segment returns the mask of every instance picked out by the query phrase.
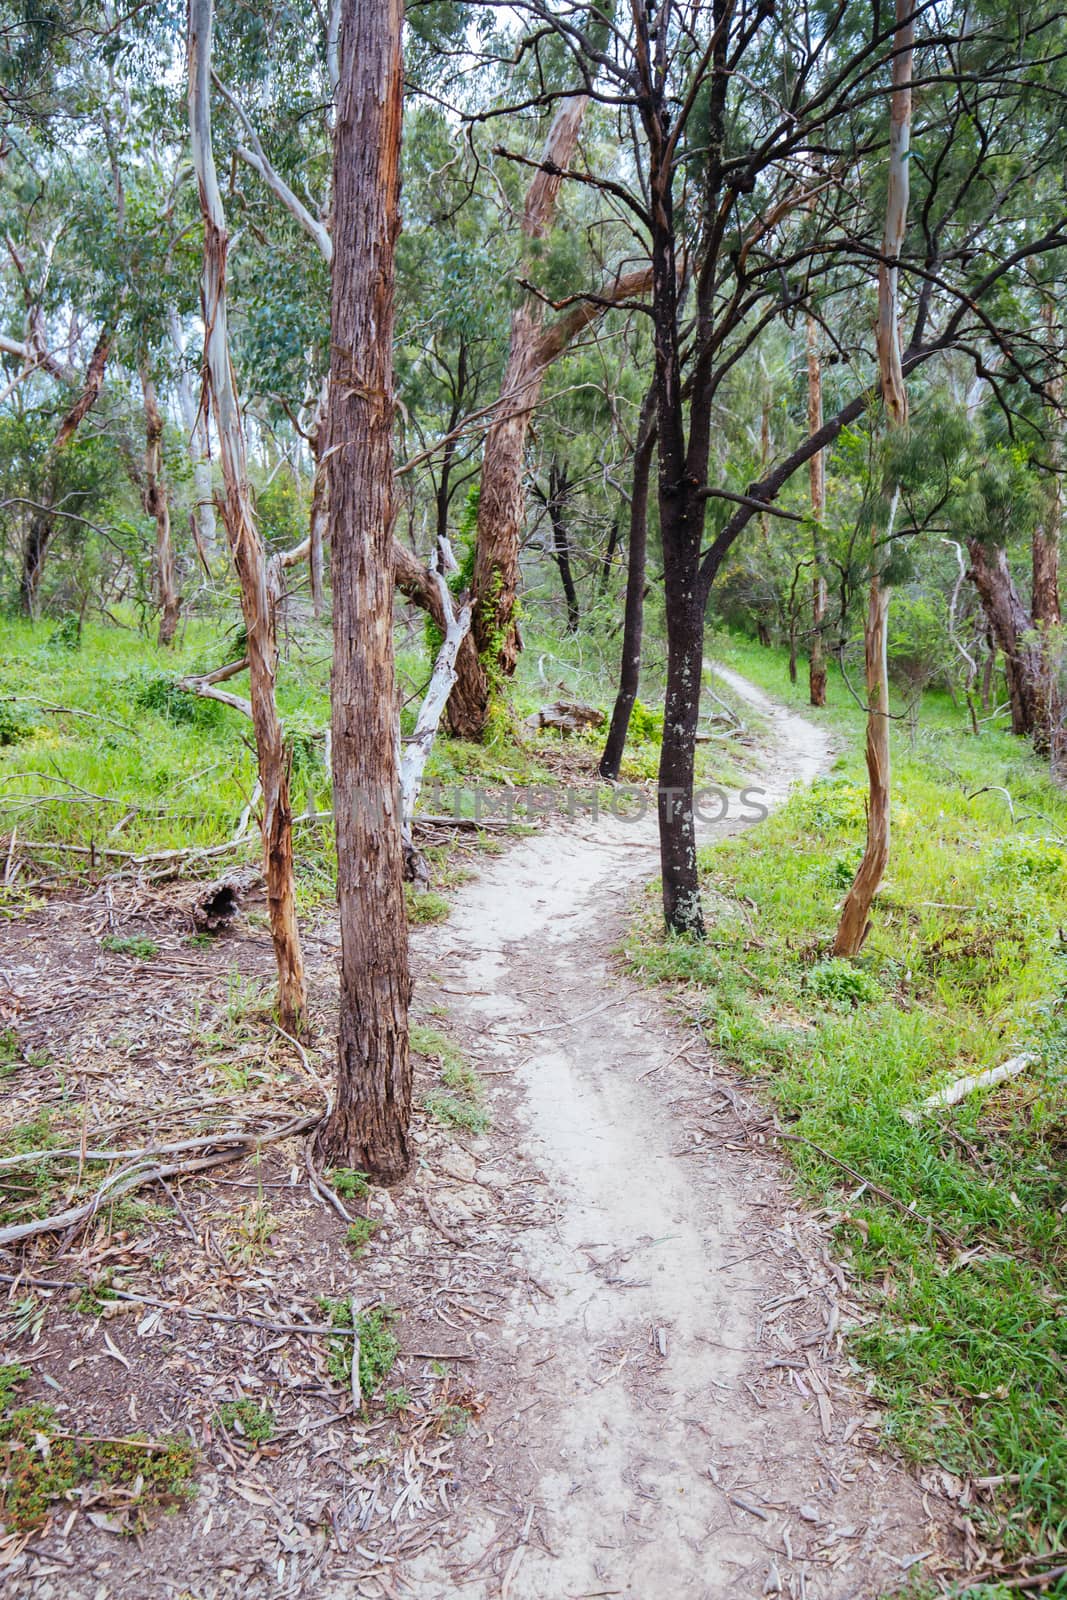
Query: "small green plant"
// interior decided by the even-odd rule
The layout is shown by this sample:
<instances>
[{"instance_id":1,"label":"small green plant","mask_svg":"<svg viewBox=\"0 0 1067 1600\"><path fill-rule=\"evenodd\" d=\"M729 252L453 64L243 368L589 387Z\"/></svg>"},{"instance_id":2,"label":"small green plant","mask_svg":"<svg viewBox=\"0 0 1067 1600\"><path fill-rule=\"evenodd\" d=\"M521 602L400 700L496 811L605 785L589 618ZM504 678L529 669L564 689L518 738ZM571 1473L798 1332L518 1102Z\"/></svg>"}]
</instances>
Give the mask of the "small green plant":
<instances>
[{"instance_id":1,"label":"small green plant","mask_svg":"<svg viewBox=\"0 0 1067 1600\"><path fill-rule=\"evenodd\" d=\"M187 937L185 943L191 947L195 948L208 949L213 947L216 941L216 936L208 932L197 932Z\"/></svg>"},{"instance_id":2,"label":"small green plant","mask_svg":"<svg viewBox=\"0 0 1067 1600\"><path fill-rule=\"evenodd\" d=\"M638 698L632 708L628 732L631 741L635 744L659 743L662 738L664 716L662 710L651 709Z\"/></svg>"},{"instance_id":3,"label":"small green plant","mask_svg":"<svg viewBox=\"0 0 1067 1600\"><path fill-rule=\"evenodd\" d=\"M106 1269L90 1283L83 1286L73 1302L73 1309L77 1314L96 1317L101 1315L106 1305L115 1303L118 1297L112 1285L113 1274L110 1269Z\"/></svg>"},{"instance_id":4,"label":"small green plant","mask_svg":"<svg viewBox=\"0 0 1067 1600\"><path fill-rule=\"evenodd\" d=\"M159 953L160 947L151 939L139 936L124 936L105 935L101 940L102 948L112 953L128 955L140 959L150 959Z\"/></svg>"},{"instance_id":5,"label":"small green plant","mask_svg":"<svg viewBox=\"0 0 1067 1600\"><path fill-rule=\"evenodd\" d=\"M347 1229L345 1244L352 1255L357 1259L362 1258L373 1235L381 1224L376 1219L362 1217L356 1219Z\"/></svg>"},{"instance_id":6,"label":"small green plant","mask_svg":"<svg viewBox=\"0 0 1067 1600\"><path fill-rule=\"evenodd\" d=\"M334 1168L327 1175L329 1182L339 1196L345 1199L364 1199L369 1195L370 1189L368 1174L354 1169Z\"/></svg>"},{"instance_id":7,"label":"small green plant","mask_svg":"<svg viewBox=\"0 0 1067 1600\"><path fill-rule=\"evenodd\" d=\"M411 885L405 884L405 901L408 923L412 925L432 924L446 920L451 910L450 902L444 895L432 890L416 890Z\"/></svg>"},{"instance_id":8,"label":"small green plant","mask_svg":"<svg viewBox=\"0 0 1067 1600\"><path fill-rule=\"evenodd\" d=\"M52 629L46 641L46 648L75 651L80 649L82 634L82 620L77 614L68 614Z\"/></svg>"},{"instance_id":9,"label":"small green plant","mask_svg":"<svg viewBox=\"0 0 1067 1600\"><path fill-rule=\"evenodd\" d=\"M26 1052L26 1061L29 1066L39 1069L50 1065L53 1060L52 1053L45 1047L34 1047Z\"/></svg>"},{"instance_id":10,"label":"small green plant","mask_svg":"<svg viewBox=\"0 0 1067 1600\"><path fill-rule=\"evenodd\" d=\"M359 1374L361 1391L365 1399L373 1395L391 1371L399 1353L399 1343L389 1327L398 1315L393 1307L382 1305L358 1312L355 1325L360 1341ZM327 1351L327 1366L330 1376L339 1384L347 1388L350 1384L352 1355L351 1333L353 1326L351 1306L349 1302L323 1296L319 1300L320 1307L328 1317L332 1328L348 1332L348 1337L330 1338Z\"/></svg>"},{"instance_id":11,"label":"small green plant","mask_svg":"<svg viewBox=\"0 0 1067 1600\"><path fill-rule=\"evenodd\" d=\"M257 1199L236 1211L229 1222L224 1250L227 1257L233 1264L252 1265L270 1253L272 1236L278 1227L278 1219L262 1199Z\"/></svg>"},{"instance_id":12,"label":"small green plant","mask_svg":"<svg viewBox=\"0 0 1067 1600\"><path fill-rule=\"evenodd\" d=\"M14 1028L8 1027L0 1031L0 1068L10 1067L19 1060L21 1052L21 1044L18 1033Z\"/></svg>"},{"instance_id":13,"label":"small green plant","mask_svg":"<svg viewBox=\"0 0 1067 1600\"><path fill-rule=\"evenodd\" d=\"M218 1416L223 1427L252 1445L258 1445L271 1440L275 1430L275 1421L272 1411L267 1407L262 1407L248 1397L236 1401L224 1402L219 1408Z\"/></svg>"},{"instance_id":14,"label":"small green plant","mask_svg":"<svg viewBox=\"0 0 1067 1600\"><path fill-rule=\"evenodd\" d=\"M842 958L829 958L813 967L805 976L804 987L807 992L836 1009L847 1010L863 1005L876 1003L885 997L883 989L869 973Z\"/></svg>"},{"instance_id":15,"label":"small green plant","mask_svg":"<svg viewBox=\"0 0 1067 1600\"><path fill-rule=\"evenodd\" d=\"M409 1409L413 1403L412 1396L406 1388L401 1387L387 1391L383 1397L383 1402L388 1415L396 1416Z\"/></svg>"},{"instance_id":16,"label":"small green plant","mask_svg":"<svg viewBox=\"0 0 1067 1600\"><path fill-rule=\"evenodd\" d=\"M5 1460L0 1482L0 1520L10 1528L33 1529L44 1523L54 1502L71 1500L78 1490L87 1491L98 1504L116 1498L122 1515L115 1518L115 1531L139 1532L147 1528L152 1511L188 1500L196 1459L189 1442L172 1438L152 1442L141 1436L119 1439L70 1434L58 1426L54 1407L38 1402L16 1405L16 1389L32 1375L26 1366L0 1366L0 1455Z\"/></svg>"}]
</instances>

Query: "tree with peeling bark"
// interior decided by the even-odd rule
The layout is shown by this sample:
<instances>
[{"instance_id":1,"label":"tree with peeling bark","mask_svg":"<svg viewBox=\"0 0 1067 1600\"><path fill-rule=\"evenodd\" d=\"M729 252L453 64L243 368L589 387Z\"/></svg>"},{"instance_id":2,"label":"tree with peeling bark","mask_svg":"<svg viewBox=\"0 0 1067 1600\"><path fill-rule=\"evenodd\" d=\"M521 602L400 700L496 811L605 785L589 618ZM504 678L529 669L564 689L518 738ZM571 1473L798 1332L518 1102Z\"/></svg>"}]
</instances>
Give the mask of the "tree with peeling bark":
<instances>
[{"instance_id":1,"label":"tree with peeling bark","mask_svg":"<svg viewBox=\"0 0 1067 1600\"><path fill-rule=\"evenodd\" d=\"M227 291L228 234L213 154L211 116L211 72L213 0L190 0L188 18L188 100L190 135L204 227L202 306L204 329L204 404L210 405L218 438L223 484L221 514L239 584L247 644L251 706L262 800L262 839L269 919L278 975L278 1012L282 1026L293 1033L303 1030L307 1000L295 898L289 771L290 759L274 695L278 652L276 629L276 595L268 581L268 569L251 502L245 434L229 347Z\"/></svg>"},{"instance_id":2,"label":"tree with peeling bark","mask_svg":"<svg viewBox=\"0 0 1067 1600\"><path fill-rule=\"evenodd\" d=\"M864 636L865 676L867 699L866 761L868 774L867 835L865 851L853 883L845 899L833 947L834 955L855 957L869 934L871 905L884 876L890 852L890 713L887 641L890 588L885 576L886 552L891 546L900 495L899 485L889 485L889 523L874 555ZM896 28L893 43L886 219L878 277L877 346L881 396L889 429L904 430L908 422L908 397L901 361L899 260L904 246L908 213L914 31L914 0L896 0Z\"/></svg>"},{"instance_id":3,"label":"tree with peeling bark","mask_svg":"<svg viewBox=\"0 0 1067 1600\"><path fill-rule=\"evenodd\" d=\"M401 0L342 0L340 26L340 69L334 141L330 391L328 433L334 648L332 684L332 753L341 943L337 1084L332 1107L318 1134L322 1156L387 1183L402 1179L410 1165L411 1069L408 1026L410 986L403 880L404 863L396 729L396 690L393 648L393 329L396 237L398 232L403 81Z\"/></svg>"}]
</instances>

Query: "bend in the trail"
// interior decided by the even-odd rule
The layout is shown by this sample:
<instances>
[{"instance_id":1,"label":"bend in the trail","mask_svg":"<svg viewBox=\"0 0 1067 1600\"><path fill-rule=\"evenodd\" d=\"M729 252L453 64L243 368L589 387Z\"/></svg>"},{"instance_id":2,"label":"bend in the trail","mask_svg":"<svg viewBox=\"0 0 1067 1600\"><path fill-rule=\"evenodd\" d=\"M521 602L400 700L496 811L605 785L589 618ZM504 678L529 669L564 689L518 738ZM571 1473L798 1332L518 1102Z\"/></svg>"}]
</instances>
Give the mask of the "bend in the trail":
<instances>
[{"instance_id":1,"label":"bend in the trail","mask_svg":"<svg viewBox=\"0 0 1067 1600\"><path fill-rule=\"evenodd\" d=\"M942 1529L915 1479L877 1450L878 1420L841 1346L850 1310L848 1279L828 1254L825 1233L796 1200L780 1162L739 1130L745 1110L728 1071L710 1059L696 1032L683 1030L664 998L621 975L616 952L636 890L657 868L653 827L603 819L518 843L460 891L449 924L422 937L434 971L447 974L451 1021L513 1090L499 1097L533 1182L546 1180L551 1203L521 1238L527 1277L514 1283L501 1330L503 1362L488 1419L492 1437L492 1475L462 1489L455 1542L404 1570L410 1593L432 1600L454 1595L526 1600L614 1594L648 1600L781 1594L817 1600L874 1599L942 1544ZM826 768L832 752L826 733L774 703L734 674L719 672L770 726L765 764L754 784L776 801Z\"/></svg>"}]
</instances>

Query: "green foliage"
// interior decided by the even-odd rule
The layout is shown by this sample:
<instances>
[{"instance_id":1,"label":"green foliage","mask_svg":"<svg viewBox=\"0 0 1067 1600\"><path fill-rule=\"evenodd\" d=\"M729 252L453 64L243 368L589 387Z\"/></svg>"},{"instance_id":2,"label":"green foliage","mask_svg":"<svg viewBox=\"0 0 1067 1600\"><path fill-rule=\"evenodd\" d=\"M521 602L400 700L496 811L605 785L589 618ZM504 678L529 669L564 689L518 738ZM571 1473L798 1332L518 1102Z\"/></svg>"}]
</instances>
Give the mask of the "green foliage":
<instances>
[{"instance_id":1,"label":"green foliage","mask_svg":"<svg viewBox=\"0 0 1067 1600\"><path fill-rule=\"evenodd\" d=\"M390 1328L398 1313L391 1306L381 1305L358 1312L354 1323L360 1342L359 1371L360 1387L365 1401L373 1396L394 1366L399 1352L399 1343ZM329 1339L327 1353L327 1368L334 1381L346 1389L351 1385L352 1341L350 1336ZM332 1327L351 1332L353 1325L351 1304L347 1301L323 1296L318 1300Z\"/></svg>"},{"instance_id":2,"label":"green foliage","mask_svg":"<svg viewBox=\"0 0 1067 1600\"><path fill-rule=\"evenodd\" d=\"M370 1241L381 1224L375 1219L363 1217L356 1219L347 1229L345 1241L347 1248L355 1259L361 1259L365 1253Z\"/></svg>"},{"instance_id":3,"label":"green foliage","mask_svg":"<svg viewBox=\"0 0 1067 1600\"><path fill-rule=\"evenodd\" d=\"M143 1532L157 1509L182 1504L191 1496L196 1457L188 1441L175 1439L152 1442L137 1434L125 1440L98 1439L88 1435L71 1436L61 1430L54 1408L36 1401L17 1406L15 1390L31 1376L26 1366L0 1366L0 1448L6 1463L0 1482L0 1518L9 1528L32 1529L43 1524L53 1503L71 1499L76 1491L88 1492L105 1503L114 1495L123 1508L123 1520L115 1522L117 1531Z\"/></svg>"},{"instance_id":4,"label":"green foliage","mask_svg":"<svg viewBox=\"0 0 1067 1600\"><path fill-rule=\"evenodd\" d=\"M803 987L813 996L825 1002L834 1009L845 1010L876 1003L884 997L884 991L879 983L866 971L846 960L833 958L818 962L803 979Z\"/></svg>"},{"instance_id":5,"label":"green foliage","mask_svg":"<svg viewBox=\"0 0 1067 1600\"><path fill-rule=\"evenodd\" d=\"M253 1446L268 1442L273 1436L275 1429L275 1418L269 1407L262 1407L248 1397L235 1401L225 1402L219 1407L218 1414L221 1425Z\"/></svg>"},{"instance_id":6,"label":"green foliage","mask_svg":"<svg viewBox=\"0 0 1067 1600\"><path fill-rule=\"evenodd\" d=\"M370 1189L368 1174L352 1169L338 1168L330 1171L327 1175L330 1184L343 1199L365 1199L369 1195Z\"/></svg>"},{"instance_id":7,"label":"green foliage","mask_svg":"<svg viewBox=\"0 0 1067 1600\"><path fill-rule=\"evenodd\" d=\"M159 953L160 947L151 939L139 936L126 936L104 935L101 940L101 947L109 952L128 955L140 959L150 959Z\"/></svg>"}]
</instances>

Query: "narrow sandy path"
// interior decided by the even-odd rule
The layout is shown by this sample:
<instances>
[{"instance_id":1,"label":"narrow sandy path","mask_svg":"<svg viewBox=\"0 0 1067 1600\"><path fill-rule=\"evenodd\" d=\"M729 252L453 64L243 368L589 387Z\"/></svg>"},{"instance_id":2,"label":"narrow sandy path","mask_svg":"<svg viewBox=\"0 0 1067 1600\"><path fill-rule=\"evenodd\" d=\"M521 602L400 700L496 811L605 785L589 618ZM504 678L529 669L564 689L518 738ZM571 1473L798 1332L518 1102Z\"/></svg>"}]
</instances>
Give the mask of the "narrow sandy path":
<instances>
[{"instance_id":1,"label":"narrow sandy path","mask_svg":"<svg viewBox=\"0 0 1067 1600\"><path fill-rule=\"evenodd\" d=\"M657 871L653 823L624 825L610 818L530 838L499 858L459 894L450 922L422 940L435 971L447 975L451 1023L466 1031L481 1065L495 1064L502 1105L533 1181L547 1180L546 1221L523 1234L523 1258L537 1291L517 1282L502 1330L503 1370L487 1420L492 1430L491 1477L465 1486L459 1514L466 1537L404 1572L410 1592L430 1600L458 1594L520 1600L617 1595L643 1600L781 1593L816 1600L875 1599L940 1542L919 1485L874 1448L876 1418L841 1352L840 1324L849 1314L847 1279L829 1259L821 1228L797 1204L779 1163L741 1134L731 1078L669 1014L665 998L621 976L616 952L636 890ZM757 781L773 802L830 764L826 734L724 671L723 676L769 722L771 754Z\"/></svg>"}]
</instances>

